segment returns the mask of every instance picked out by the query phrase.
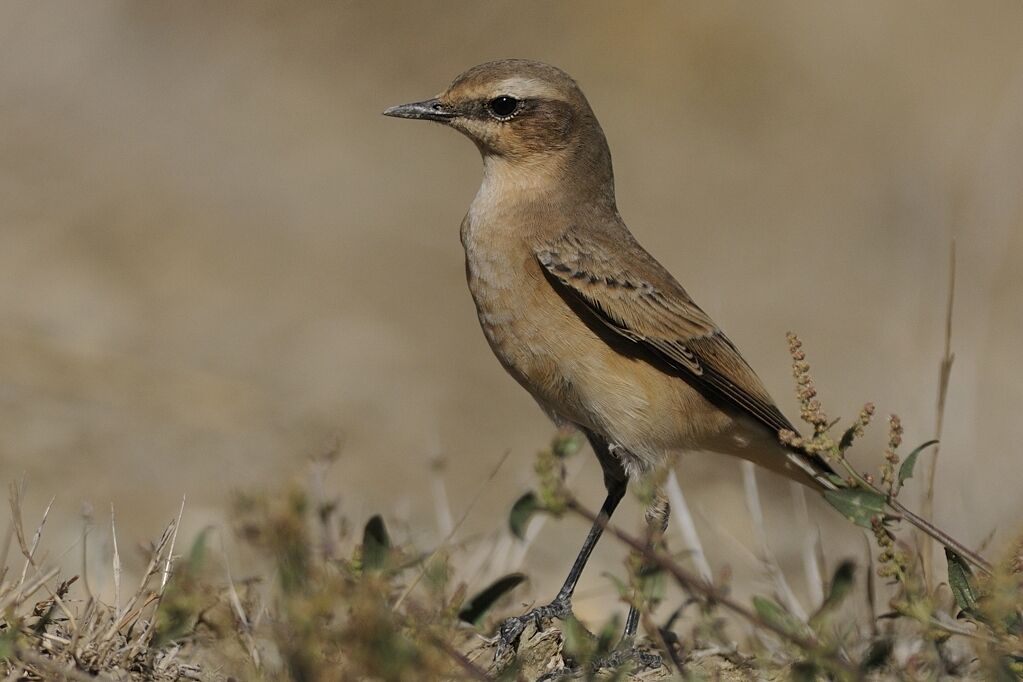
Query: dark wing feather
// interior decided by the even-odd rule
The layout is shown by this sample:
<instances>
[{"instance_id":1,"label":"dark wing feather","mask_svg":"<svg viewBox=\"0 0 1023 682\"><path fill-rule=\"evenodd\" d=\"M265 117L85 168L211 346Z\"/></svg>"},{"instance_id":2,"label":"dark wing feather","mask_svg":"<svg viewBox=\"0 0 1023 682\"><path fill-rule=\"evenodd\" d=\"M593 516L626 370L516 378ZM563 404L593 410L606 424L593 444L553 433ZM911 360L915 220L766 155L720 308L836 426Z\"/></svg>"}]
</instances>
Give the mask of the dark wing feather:
<instances>
[{"instance_id":1,"label":"dark wing feather","mask_svg":"<svg viewBox=\"0 0 1023 682\"><path fill-rule=\"evenodd\" d=\"M538 261L549 274L553 284L582 303L612 331L641 347L710 398L740 408L775 432L795 429L774 404L762 383L731 342L667 272L632 239L608 243L598 238L567 235L536 250Z\"/></svg>"}]
</instances>

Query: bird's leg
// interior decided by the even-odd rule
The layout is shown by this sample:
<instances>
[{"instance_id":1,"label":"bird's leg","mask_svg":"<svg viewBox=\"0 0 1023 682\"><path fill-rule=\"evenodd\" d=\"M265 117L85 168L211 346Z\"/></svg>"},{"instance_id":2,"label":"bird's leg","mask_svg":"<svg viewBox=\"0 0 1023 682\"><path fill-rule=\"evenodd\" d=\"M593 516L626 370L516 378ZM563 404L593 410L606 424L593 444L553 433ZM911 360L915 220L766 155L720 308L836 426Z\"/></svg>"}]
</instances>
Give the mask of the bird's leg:
<instances>
[{"instance_id":1,"label":"bird's leg","mask_svg":"<svg viewBox=\"0 0 1023 682\"><path fill-rule=\"evenodd\" d=\"M510 618L503 622L499 629L498 658L506 649L514 649L527 623L534 622L538 630L542 628L543 621L553 618L564 619L572 614L571 599L580 576L607 523L626 492L628 479L620 460L614 453L611 446L605 438L589 430L584 431L602 467L607 495L599 513L584 542L565 581L554 600L548 604L537 608L522 616Z\"/></svg>"},{"instance_id":2,"label":"bird's leg","mask_svg":"<svg viewBox=\"0 0 1023 682\"><path fill-rule=\"evenodd\" d=\"M662 664L661 656L646 649L634 646L634 639L637 631L640 613L636 607L632 606L627 617L624 634L615 649L606 655L588 663L586 668L592 672L603 670L616 670L626 665L632 665L644 669L659 668ZM670 509L666 499L658 494L647 510L645 516L647 525L646 534L646 547L651 548L655 547L666 530ZM578 669L569 667L562 670L553 671L542 680L568 679L577 675Z\"/></svg>"},{"instance_id":3,"label":"bird's leg","mask_svg":"<svg viewBox=\"0 0 1023 682\"><path fill-rule=\"evenodd\" d=\"M646 538L646 545L647 549L653 550L666 530L670 513L670 506L664 497L658 494L647 509L645 515L647 525ZM640 613L634 604L630 609L627 617L622 640L622 645L630 643L637 631Z\"/></svg>"},{"instance_id":4,"label":"bird's leg","mask_svg":"<svg viewBox=\"0 0 1023 682\"><path fill-rule=\"evenodd\" d=\"M638 649L633 646L638 627L640 613L636 605L631 605L626 621L623 635L617 647L608 655L595 662L594 669L608 668L616 669L628 662L634 662L645 668L658 668L662 662L659 655ZM670 512L670 505L659 493L646 511L645 516L647 525L646 534L646 548L653 549L666 531Z\"/></svg>"},{"instance_id":5,"label":"bird's leg","mask_svg":"<svg viewBox=\"0 0 1023 682\"><path fill-rule=\"evenodd\" d=\"M538 631L542 628L543 621L553 619L564 619L572 614L571 599L579 578L603 531L605 525L623 497L627 486L627 480L623 478L615 478L610 484L606 475L607 495L597 519L591 528L577 557L565 581L554 600L523 615L505 620L499 628L498 658L506 649L515 647L521 634L529 622L535 622Z\"/></svg>"}]
</instances>

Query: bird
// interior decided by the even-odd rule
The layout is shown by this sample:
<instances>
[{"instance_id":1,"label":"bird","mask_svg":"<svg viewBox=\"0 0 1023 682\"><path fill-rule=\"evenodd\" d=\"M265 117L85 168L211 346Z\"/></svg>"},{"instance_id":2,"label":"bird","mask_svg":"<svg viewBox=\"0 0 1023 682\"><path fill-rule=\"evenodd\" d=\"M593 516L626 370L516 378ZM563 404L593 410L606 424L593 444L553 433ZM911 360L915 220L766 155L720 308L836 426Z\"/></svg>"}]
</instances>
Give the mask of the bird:
<instances>
[{"instance_id":1,"label":"bird","mask_svg":"<svg viewBox=\"0 0 1023 682\"><path fill-rule=\"evenodd\" d=\"M511 645L530 619L569 616L574 588L605 524L623 498L629 481L651 474L681 451L707 451L741 457L805 484L826 487L830 468L824 461L783 446L778 435L781 430L795 431L737 348L664 266L639 244L617 209L611 154L603 130L578 84L559 68L533 60L507 59L482 63L463 72L437 97L386 109L386 116L440 122L472 139L483 157L483 180L460 226L467 281L484 335L501 365L535 400L553 422L582 430L602 467L607 496L568 577L553 602L501 625L502 638ZM638 614L630 611L623 636L635 635Z\"/></svg>"},{"instance_id":2,"label":"bird","mask_svg":"<svg viewBox=\"0 0 1023 682\"><path fill-rule=\"evenodd\" d=\"M528 622L571 616L571 600L577 581L605 526L624 496L629 480L641 479L670 464L679 452L706 451L740 457L819 491L835 488L836 475L825 459L782 442L780 432L797 432L738 349L671 273L636 240L617 209L611 153L604 133L581 87L564 71L536 60L504 59L476 65L458 76L437 97L387 108L385 116L439 122L474 141L483 159L483 179L460 226L467 282L485 338L501 365L534 399L553 422L582 430L602 467L606 498L564 583L553 601L499 625L501 643L513 648ZM623 642L635 636L639 615L633 607L626 620Z\"/></svg>"}]
</instances>

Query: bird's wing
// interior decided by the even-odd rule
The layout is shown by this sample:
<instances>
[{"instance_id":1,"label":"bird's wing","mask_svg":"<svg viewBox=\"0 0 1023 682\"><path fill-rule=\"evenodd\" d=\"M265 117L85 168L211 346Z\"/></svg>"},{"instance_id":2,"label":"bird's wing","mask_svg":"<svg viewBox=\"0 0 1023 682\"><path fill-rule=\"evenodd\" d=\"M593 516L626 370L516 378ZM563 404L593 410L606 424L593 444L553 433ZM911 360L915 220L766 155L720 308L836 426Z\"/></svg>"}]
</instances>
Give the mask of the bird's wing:
<instances>
[{"instance_id":1,"label":"bird's wing","mask_svg":"<svg viewBox=\"0 0 1023 682\"><path fill-rule=\"evenodd\" d=\"M569 297L579 301L613 332L642 348L669 372L679 375L710 398L741 409L776 433L784 429L796 430L775 405L762 383L731 342L670 274L626 232L617 236L568 234L539 246L536 255L553 286Z\"/></svg>"}]
</instances>

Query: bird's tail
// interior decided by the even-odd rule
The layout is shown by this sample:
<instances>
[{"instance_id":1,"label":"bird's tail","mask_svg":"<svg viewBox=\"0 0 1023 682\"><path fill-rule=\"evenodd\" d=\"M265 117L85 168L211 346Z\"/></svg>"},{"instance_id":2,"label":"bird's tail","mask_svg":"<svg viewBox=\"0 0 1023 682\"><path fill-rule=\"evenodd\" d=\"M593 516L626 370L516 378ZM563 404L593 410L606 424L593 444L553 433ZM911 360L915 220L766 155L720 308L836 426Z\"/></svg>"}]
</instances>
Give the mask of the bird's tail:
<instances>
[{"instance_id":1,"label":"bird's tail","mask_svg":"<svg viewBox=\"0 0 1023 682\"><path fill-rule=\"evenodd\" d=\"M842 478L826 460L819 455L805 452L799 449L790 449L787 455L789 461L805 473L823 490L836 490L842 486Z\"/></svg>"}]
</instances>

